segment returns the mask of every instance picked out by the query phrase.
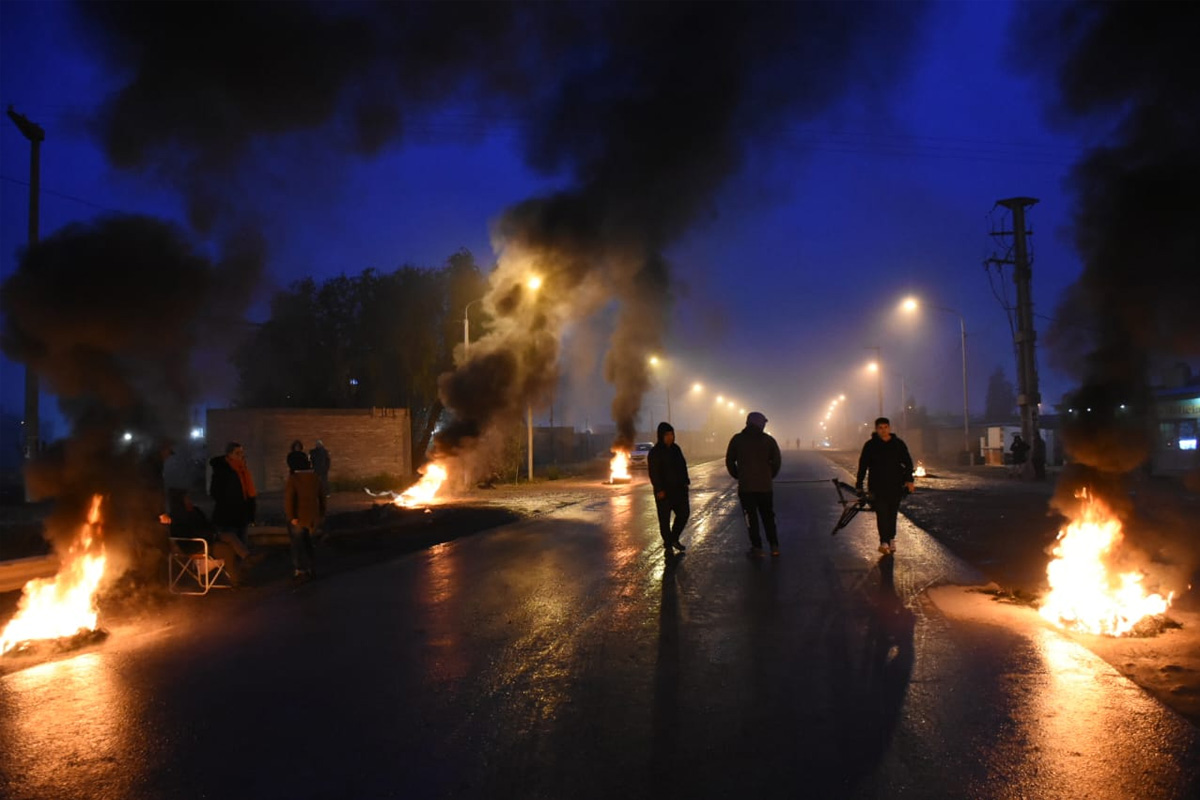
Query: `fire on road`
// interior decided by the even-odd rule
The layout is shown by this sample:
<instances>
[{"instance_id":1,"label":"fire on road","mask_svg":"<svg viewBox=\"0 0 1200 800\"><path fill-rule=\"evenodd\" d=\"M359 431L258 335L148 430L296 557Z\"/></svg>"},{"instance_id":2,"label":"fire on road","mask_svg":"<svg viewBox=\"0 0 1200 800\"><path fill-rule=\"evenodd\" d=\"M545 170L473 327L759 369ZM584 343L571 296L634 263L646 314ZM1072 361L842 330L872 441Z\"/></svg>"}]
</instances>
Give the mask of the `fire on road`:
<instances>
[{"instance_id":1,"label":"fire on road","mask_svg":"<svg viewBox=\"0 0 1200 800\"><path fill-rule=\"evenodd\" d=\"M14 797L662 797L1186 797L1197 788L1197 732L1030 612L1004 626L944 615L926 599L930 586L975 583L979 576L903 520L896 558L879 560L869 518L856 520L838 537L827 536L836 509L824 484L781 483L776 490L783 552L779 559L749 560L736 497L720 463L694 465L687 555L665 561L646 485L596 485L569 506L506 527L287 591L228 594L189 603L190 621L152 632L114 633L100 648L0 677L0 793ZM789 459L783 478L828 478L830 466L816 457Z\"/></svg>"}]
</instances>

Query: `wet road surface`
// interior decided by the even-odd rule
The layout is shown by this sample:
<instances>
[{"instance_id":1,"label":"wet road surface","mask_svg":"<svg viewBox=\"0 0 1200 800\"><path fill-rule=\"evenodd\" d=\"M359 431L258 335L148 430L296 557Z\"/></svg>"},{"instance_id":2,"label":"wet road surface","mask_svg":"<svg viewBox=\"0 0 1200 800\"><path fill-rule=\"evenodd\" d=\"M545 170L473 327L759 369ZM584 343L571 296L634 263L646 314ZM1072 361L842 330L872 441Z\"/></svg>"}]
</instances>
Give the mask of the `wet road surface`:
<instances>
[{"instance_id":1,"label":"wet road surface","mask_svg":"<svg viewBox=\"0 0 1200 800\"><path fill-rule=\"evenodd\" d=\"M1182 798L1197 795L1200 745L1197 731L1082 648L1040 625L1020 630L943 618L921 594L931 584L979 582L979 576L902 518L895 562L877 557L873 517L864 513L836 538L828 535L837 509L829 482L831 467L818 457L789 454L776 494L783 555L751 560L734 490L720 463L694 466L687 555L665 561L647 487L597 487L593 497L550 514L287 591L195 597L193 622L117 630L100 648L0 676L0 796L7 798L429 798L756 797Z\"/></svg>"}]
</instances>

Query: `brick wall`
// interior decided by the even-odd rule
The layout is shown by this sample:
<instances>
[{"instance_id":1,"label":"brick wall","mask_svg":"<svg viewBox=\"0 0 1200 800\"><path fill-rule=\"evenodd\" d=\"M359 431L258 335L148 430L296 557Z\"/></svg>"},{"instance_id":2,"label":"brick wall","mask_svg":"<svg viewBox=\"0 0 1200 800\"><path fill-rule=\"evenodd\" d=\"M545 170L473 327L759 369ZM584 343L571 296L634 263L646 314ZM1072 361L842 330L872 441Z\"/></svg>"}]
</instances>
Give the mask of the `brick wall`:
<instances>
[{"instance_id":1,"label":"brick wall","mask_svg":"<svg viewBox=\"0 0 1200 800\"><path fill-rule=\"evenodd\" d=\"M283 490L287 475L286 458L291 442L299 438L308 452L320 438L331 456L331 480L363 478L383 473L404 476L412 474L410 417L408 409L209 409L207 413L206 440L209 458L223 454L227 441L238 441L245 447L249 466L259 491Z\"/></svg>"}]
</instances>

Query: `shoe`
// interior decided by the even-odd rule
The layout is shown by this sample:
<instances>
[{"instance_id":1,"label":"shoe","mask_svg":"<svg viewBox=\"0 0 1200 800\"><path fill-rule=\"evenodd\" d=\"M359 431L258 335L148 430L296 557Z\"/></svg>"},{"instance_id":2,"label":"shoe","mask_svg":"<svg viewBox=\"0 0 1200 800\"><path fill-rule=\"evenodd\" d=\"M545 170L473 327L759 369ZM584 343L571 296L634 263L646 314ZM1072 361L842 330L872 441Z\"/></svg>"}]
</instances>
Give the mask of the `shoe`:
<instances>
[{"instance_id":1,"label":"shoe","mask_svg":"<svg viewBox=\"0 0 1200 800\"><path fill-rule=\"evenodd\" d=\"M763 549L760 547L752 547L746 552L748 556L757 558L763 556Z\"/></svg>"},{"instance_id":2,"label":"shoe","mask_svg":"<svg viewBox=\"0 0 1200 800\"><path fill-rule=\"evenodd\" d=\"M673 547L673 543L664 543L663 548L665 555L669 556L674 555Z\"/></svg>"},{"instance_id":3,"label":"shoe","mask_svg":"<svg viewBox=\"0 0 1200 800\"><path fill-rule=\"evenodd\" d=\"M894 539L888 543L889 549L889 554L895 555L896 551L896 545Z\"/></svg>"},{"instance_id":4,"label":"shoe","mask_svg":"<svg viewBox=\"0 0 1200 800\"><path fill-rule=\"evenodd\" d=\"M681 552L686 550L686 548L677 538L672 545Z\"/></svg>"},{"instance_id":5,"label":"shoe","mask_svg":"<svg viewBox=\"0 0 1200 800\"><path fill-rule=\"evenodd\" d=\"M773 546L771 550L771 553L772 557L778 557L780 554L779 548L777 546Z\"/></svg>"},{"instance_id":6,"label":"shoe","mask_svg":"<svg viewBox=\"0 0 1200 800\"><path fill-rule=\"evenodd\" d=\"M890 555L892 551L887 543L881 543L878 549L881 554L886 555Z\"/></svg>"}]
</instances>

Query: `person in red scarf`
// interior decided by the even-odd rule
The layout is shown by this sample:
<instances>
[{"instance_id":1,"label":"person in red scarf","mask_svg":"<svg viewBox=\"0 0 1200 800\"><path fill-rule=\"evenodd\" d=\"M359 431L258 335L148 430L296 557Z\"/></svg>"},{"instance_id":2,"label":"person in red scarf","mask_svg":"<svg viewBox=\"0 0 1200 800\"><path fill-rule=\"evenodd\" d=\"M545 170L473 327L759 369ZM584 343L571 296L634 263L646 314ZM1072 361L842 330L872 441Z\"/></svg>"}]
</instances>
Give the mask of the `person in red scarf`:
<instances>
[{"instance_id":1,"label":"person in red scarf","mask_svg":"<svg viewBox=\"0 0 1200 800\"><path fill-rule=\"evenodd\" d=\"M246 546L246 527L254 521L256 513L256 492L253 479L246 464L244 448L238 442L229 442L225 449L225 455L215 457L209 461L212 471L208 495L215 501L211 521L217 529L219 537L231 546L244 561L250 554Z\"/></svg>"}]
</instances>

